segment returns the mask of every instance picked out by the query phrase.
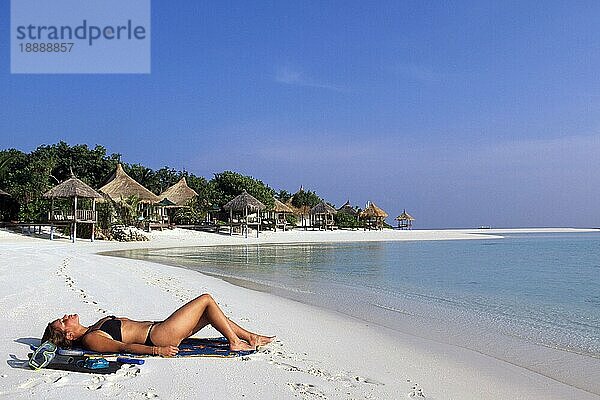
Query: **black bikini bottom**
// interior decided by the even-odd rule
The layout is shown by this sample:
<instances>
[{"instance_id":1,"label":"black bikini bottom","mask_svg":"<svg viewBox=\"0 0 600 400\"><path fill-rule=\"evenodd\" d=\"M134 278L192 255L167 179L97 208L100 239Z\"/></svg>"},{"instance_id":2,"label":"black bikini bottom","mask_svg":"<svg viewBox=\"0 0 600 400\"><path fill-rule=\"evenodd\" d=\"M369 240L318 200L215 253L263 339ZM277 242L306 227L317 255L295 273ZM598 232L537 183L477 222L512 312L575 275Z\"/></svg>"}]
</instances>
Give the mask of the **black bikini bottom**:
<instances>
[{"instance_id":1,"label":"black bikini bottom","mask_svg":"<svg viewBox=\"0 0 600 400\"><path fill-rule=\"evenodd\" d=\"M148 346L155 346L150 337L151 336L151 332L154 327L157 323L158 322L153 322L150 326L149 330L148 331L146 339L144 344Z\"/></svg>"}]
</instances>

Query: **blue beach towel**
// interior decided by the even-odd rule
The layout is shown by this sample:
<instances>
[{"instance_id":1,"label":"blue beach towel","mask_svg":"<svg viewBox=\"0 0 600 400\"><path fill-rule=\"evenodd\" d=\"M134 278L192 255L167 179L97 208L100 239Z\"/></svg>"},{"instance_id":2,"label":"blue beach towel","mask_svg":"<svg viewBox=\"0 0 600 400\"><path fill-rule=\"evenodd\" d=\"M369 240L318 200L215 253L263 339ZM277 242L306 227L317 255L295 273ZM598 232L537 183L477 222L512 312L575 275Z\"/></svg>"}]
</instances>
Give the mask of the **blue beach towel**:
<instances>
[{"instance_id":1,"label":"blue beach towel","mask_svg":"<svg viewBox=\"0 0 600 400\"><path fill-rule=\"evenodd\" d=\"M250 355L256 352L254 350L248 351L233 351L229 350L229 344L224 336L219 338L188 338L183 340L179 346L179 351L175 358L190 357L212 357L231 358ZM108 353L100 353L81 348L65 349L59 348L57 351L58 354L66 356L96 356L111 357L126 356L136 358L142 358L157 357L152 355L132 354ZM36 348L32 347L33 351Z\"/></svg>"}]
</instances>

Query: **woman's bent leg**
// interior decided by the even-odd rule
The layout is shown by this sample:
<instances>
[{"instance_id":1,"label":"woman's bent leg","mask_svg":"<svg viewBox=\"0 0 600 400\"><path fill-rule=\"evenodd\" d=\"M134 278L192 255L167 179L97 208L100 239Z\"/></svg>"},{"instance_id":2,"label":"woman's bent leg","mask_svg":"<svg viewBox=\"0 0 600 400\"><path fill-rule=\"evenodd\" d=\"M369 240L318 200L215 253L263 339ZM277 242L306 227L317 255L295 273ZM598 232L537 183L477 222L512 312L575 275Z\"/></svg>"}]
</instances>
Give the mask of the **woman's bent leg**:
<instances>
[{"instance_id":1,"label":"woman's bent leg","mask_svg":"<svg viewBox=\"0 0 600 400\"><path fill-rule=\"evenodd\" d=\"M249 343L253 347L265 345L273 341L276 336L265 336L254 333L247 330L241 327L234 322L228 318L229 325L237 336L241 339ZM201 318L200 323L196 326L192 335L200 330L209 323L205 316Z\"/></svg>"},{"instance_id":2,"label":"woman's bent leg","mask_svg":"<svg viewBox=\"0 0 600 400\"><path fill-rule=\"evenodd\" d=\"M228 339L232 350L252 349L253 347L243 342L231 326L230 322L210 295L204 294L186 304L177 310L164 321L156 325L151 334L151 340L157 345L172 345L177 346L184 339L192 335L207 324L210 324Z\"/></svg>"},{"instance_id":3,"label":"woman's bent leg","mask_svg":"<svg viewBox=\"0 0 600 400\"><path fill-rule=\"evenodd\" d=\"M228 320L230 325L236 335L247 342L253 347L265 345L271 342L276 337L274 336L269 337L261 335L248 331L229 319Z\"/></svg>"}]
</instances>

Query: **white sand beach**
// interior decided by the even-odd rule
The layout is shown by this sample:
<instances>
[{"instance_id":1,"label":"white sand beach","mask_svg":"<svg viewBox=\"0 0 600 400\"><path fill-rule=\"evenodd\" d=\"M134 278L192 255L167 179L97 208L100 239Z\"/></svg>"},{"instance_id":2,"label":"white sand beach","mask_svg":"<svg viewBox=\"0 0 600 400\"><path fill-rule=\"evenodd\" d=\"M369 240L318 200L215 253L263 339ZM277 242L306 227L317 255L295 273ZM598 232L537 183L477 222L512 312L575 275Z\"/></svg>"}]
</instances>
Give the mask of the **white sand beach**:
<instances>
[{"instance_id":1,"label":"white sand beach","mask_svg":"<svg viewBox=\"0 0 600 400\"><path fill-rule=\"evenodd\" d=\"M414 398L441 399L600 399L598 395L581 390L525 369L470 350L392 331L337 313L233 285L227 282L189 270L142 261L100 256L98 252L121 249L252 243L275 243L378 240L444 240L483 239L506 232L498 230L383 231L377 232L349 231L319 232L265 232L258 238L231 237L177 229L172 231L152 232L150 242L125 243L77 241L74 245L65 239L50 241L0 230L0 339L6 362L0 366L0 397L9 399L60 398L186 399L191 398L220 399L391 399ZM66 313L78 313L84 325L110 314L145 320L163 319L182 304L205 292L211 293L229 317L243 326L260 333L277 335L277 340L253 356L231 359L209 358L150 358L141 366L125 366L114 375L105 376L48 370L32 371L26 366L29 344L37 344L47 322ZM212 328L206 328L198 334L206 337L219 336Z\"/></svg>"}]
</instances>

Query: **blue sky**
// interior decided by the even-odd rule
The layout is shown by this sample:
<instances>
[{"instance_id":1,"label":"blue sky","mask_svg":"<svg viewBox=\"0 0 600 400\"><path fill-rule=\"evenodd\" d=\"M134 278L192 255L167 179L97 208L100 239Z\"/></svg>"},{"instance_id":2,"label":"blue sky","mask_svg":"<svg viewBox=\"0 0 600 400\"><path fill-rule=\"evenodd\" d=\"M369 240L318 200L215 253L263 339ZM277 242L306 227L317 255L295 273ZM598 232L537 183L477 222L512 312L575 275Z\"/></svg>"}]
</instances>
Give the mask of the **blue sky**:
<instances>
[{"instance_id":1,"label":"blue sky","mask_svg":"<svg viewBox=\"0 0 600 400\"><path fill-rule=\"evenodd\" d=\"M205 176L228 169L258 177L276 189L296 190L301 184L339 206L347 200L362 206L370 199L395 217L405 208L417 218L416 227L533 226L600 226L600 47L598 2L493 2L433 2L411 1L375 2L178 2L152 1L152 73L148 75L10 75L8 1L0 4L0 103L0 148L14 147L28 152L41 144L58 142L102 144L111 152L122 153L124 161L158 168L167 165Z\"/></svg>"}]
</instances>

